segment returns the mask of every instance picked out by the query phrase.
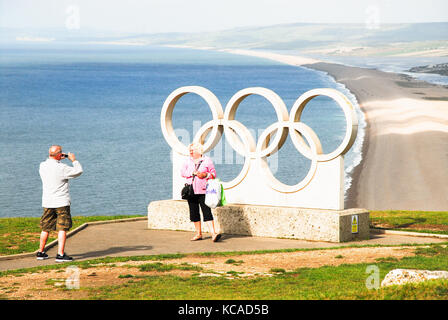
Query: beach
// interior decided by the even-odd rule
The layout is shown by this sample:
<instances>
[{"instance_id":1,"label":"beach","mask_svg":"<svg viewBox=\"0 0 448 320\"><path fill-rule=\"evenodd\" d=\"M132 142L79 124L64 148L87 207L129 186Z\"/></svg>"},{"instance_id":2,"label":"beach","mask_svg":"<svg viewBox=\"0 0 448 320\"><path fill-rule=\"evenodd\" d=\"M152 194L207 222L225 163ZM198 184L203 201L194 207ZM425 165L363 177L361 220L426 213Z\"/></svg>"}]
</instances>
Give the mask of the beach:
<instances>
[{"instance_id":1,"label":"beach","mask_svg":"<svg viewBox=\"0 0 448 320\"><path fill-rule=\"evenodd\" d=\"M345 85L355 96L367 123L362 151L362 161L352 171L352 182L346 197L346 208L365 208L369 210L407 210L444 211L448 209L448 88L414 79L406 75L386 72L325 62L307 58L264 52L255 52L248 50L224 50L229 53L250 55L274 60L280 62L326 72L338 82Z\"/></svg>"}]
</instances>

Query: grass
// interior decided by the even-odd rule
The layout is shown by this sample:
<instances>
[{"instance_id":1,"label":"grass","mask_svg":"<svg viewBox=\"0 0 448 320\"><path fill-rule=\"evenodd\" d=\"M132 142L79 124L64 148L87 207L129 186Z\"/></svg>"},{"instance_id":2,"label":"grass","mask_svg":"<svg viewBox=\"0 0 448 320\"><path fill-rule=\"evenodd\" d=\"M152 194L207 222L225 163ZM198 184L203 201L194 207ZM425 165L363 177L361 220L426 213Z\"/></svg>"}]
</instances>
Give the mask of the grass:
<instances>
[{"instance_id":1,"label":"grass","mask_svg":"<svg viewBox=\"0 0 448 320\"><path fill-rule=\"evenodd\" d=\"M208 299L215 300L258 300L337 299L348 300L355 299L378 300L425 299L448 300L448 280L433 280L422 283L371 289L367 287L366 282L369 275L366 271L371 264L359 263L361 264L346 264L338 266L326 266L318 268L301 268L288 272L283 269L271 269L275 276L271 277L238 278L230 279L223 277L181 277L172 275L156 276L151 275L140 279L120 285L82 289L88 291L90 299L112 299L175 300L179 299L198 300ZM394 259L381 261L373 264L380 270L379 279L383 279L390 270L398 268L439 270L448 268L448 250L446 246L434 245L428 248L420 248L416 250L417 255L399 260Z\"/></svg>"},{"instance_id":2,"label":"grass","mask_svg":"<svg viewBox=\"0 0 448 320\"><path fill-rule=\"evenodd\" d=\"M391 210L387 211L370 211L371 226L384 228L388 229L430 233L444 234L448 234L448 211L400 211Z\"/></svg>"},{"instance_id":3,"label":"grass","mask_svg":"<svg viewBox=\"0 0 448 320\"><path fill-rule=\"evenodd\" d=\"M187 270L200 271L204 270L200 267L187 264L175 265L177 264L164 264L160 262L155 262L157 263L152 263L146 264L139 266L139 270L142 271L152 271L165 272L175 270L184 270L189 271Z\"/></svg>"},{"instance_id":4,"label":"grass","mask_svg":"<svg viewBox=\"0 0 448 320\"><path fill-rule=\"evenodd\" d=\"M73 264L82 268L96 268L108 263L108 267L113 267L110 263L133 261L149 261L137 267L139 271L148 272L148 275L133 275L131 270L116 277L127 280L124 284L99 287L82 287L78 289L87 294L88 299L103 300L176 300L180 299L195 300L298 300L336 299L341 300L362 299L370 300L425 299L448 300L448 280L434 280L423 283L374 289L369 289L366 284L369 276L368 267L374 265L379 269L378 283L394 268L438 270L448 270L448 243L443 244L423 245L415 245L415 255L399 259L393 257L377 259L375 263L344 264L337 266L325 266L318 268L300 268L290 271L280 268L273 268L269 271L275 276L239 277L235 271L219 276L198 276L202 268L185 263L179 264L163 263L163 260L179 259L188 256L196 256L197 254L181 254L129 257L114 257L75 262ZM0 277L12 274L19 277L25 274L48 270L63 270L66 266L50 265L37 268L0 272ZM174 270L197 271L189 276L178 276L168 273ZM234 253L233 258L226 260L230 265L243 260L238 260L238 254ZM222 253L208 253L209 257L222 256ZM229 274L235 277L232 279L227 278ZM157 276L150 272L158 272Z\"/></svg>"},{"instance_id":5,"label":"grass","mask_svg":"<svg viewBox=\"0 0 448 320\"><path fill-rule=\"evenodd\" d=\"M245 262L241 260L237 261L233 259L229 259L224 262L227 264L237 265L237 266L242 264L243 263Z\"/></svg>"},{"instance_id":6,"label":"grass","mask_svg":"<svg viewBox=\"0 0 448 320\"><path fill-rule=\"evenodd\" d=\"M41 230L39 226L40 218L30 217L21 217L19 218L0 218L0 255L9 255L21 253L32 252L38 249L39 243L39 239ZM81 225L88 222L102 221L136 217L142 217L139 215L118 215L114 216L72 216L73 224L72 230ZM51 231L47 244L56 239L57 237L57 233Z\"/></svg>"}]
</instances>

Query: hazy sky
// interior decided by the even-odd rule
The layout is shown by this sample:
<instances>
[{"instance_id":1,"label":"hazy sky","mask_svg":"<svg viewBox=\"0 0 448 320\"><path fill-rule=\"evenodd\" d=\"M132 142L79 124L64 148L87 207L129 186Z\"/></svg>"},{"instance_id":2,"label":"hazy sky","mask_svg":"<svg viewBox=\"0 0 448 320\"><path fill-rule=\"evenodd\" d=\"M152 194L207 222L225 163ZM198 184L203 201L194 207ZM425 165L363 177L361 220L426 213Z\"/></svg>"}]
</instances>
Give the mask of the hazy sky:
<instances>
[{"instance_id":1,"label":"hazy sky","mask_svg":"<svg viewBox=\"0 0 448 320\"><path fill-rule=\"evenodd\" d=\"M52 27L150 33L212 31L247 26L259 26L286 23L309 22L342 23L372 23L427 22L448 21L448 0L308 0L304 1L298 0L0 0L0 27L15 27L32 29Z\"/></svg>"}]
</instances>

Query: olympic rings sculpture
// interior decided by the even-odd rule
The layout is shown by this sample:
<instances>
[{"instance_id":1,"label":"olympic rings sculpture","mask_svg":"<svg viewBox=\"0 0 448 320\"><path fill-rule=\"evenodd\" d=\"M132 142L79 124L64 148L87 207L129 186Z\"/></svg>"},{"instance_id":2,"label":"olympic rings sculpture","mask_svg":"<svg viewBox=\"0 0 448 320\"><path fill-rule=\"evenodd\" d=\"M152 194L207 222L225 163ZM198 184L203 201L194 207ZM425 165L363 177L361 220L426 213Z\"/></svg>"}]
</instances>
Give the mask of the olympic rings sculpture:
<instances>
[{"instance_id":1,"label":"olympic rings sculpture","mask_svg":"<svg viewBox=\"0 0 448 320\"><path fill-rule=\"evenodd\" d=\"M313 178L319 162L327 162L345 154L352 146L356 138L358 123L356 112L350 101L341 93L334 89L313 89L302 94L294 103L289 114L283 100L272 90L260 87L247 88L239 91L229 100L224 111L219 100L212 92L205 88L197 86L186 86L174 90L167 98L162 108L161 117L161 126L163 135L167 142L174 151L181 155L188 156L188 147L180 142L174 131L172 123L172 116L175 105L184 94L191 93L197 94L205 100L210 108L213 119L202 126L195 135L193 141L203 143L205 153L211 150L216 146L224 132L231 147L245 159L242 170L232 181L222 183L225 189L230 189L240 184L248 173L251 164L255 162L259 169L263 172L267 182L272 189L284 193L294 193L306 187ZM346 130L344 138L340 145L332 152L323 154L321 143L315 132L307 125L300 121L302 113L308 102L318 96L326 96L334 99L344 112L346 121ZM311 160L311 166L305 178L295 185L286 185L275 178L269 168L267 162L267 158L279 150L286 140L290 133L293 144L302 155ZM278 121L267 127L256 142L248 129L240 122L234 119L240 103L250 95L259 95L268 100L274 106ZM275 139L271 140L275 133Z\"/></svg>"}]
</instances>

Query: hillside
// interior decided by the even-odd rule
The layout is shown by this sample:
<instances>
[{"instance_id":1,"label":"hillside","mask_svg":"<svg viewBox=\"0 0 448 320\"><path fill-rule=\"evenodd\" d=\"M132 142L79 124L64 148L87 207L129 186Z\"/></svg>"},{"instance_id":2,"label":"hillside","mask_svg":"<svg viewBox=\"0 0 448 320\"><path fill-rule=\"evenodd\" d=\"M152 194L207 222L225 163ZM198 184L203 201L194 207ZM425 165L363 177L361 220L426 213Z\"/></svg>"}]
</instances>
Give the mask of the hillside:
<instances>
[{"instance_id":1,"label":"hillside","mask_svg":"<svg viewBox=\"0 0 448 320\"><path fill-rule=\"evenodd\" d=\"M305 53L313 53L347 55L398 55L429 53L436 55L448 55L448 23L391 24L382 25L377 29L369 29L363 24L305 24L301 23L249 28L238 28L219 32L184 34L162 34L134 36L128 37L126 41L135 41L149 44L180 45L199 47L230 48L272 50L293 50Z\"/></svg>"},{"instance_id":2,"label":"hillside","mask_svg":"<svg viewBox=\"0 0 448 320\"><path fill-rule=\"evenodd\" d=\"M50 39L54 43L103 43L129 45L162 45L200 47L247 49L269 50L281 50L296 51L302 54L320 54L370 56L386 56L390 55L401 56L414 55L425 56L448 56L448 21L437 23L389 24L381 24L376 28L369 28L364 24L325 24L301 23L229 29L217 32L189 33L150 33L142 34L110 33L91 30L24 30L0 29L0 43L11 43L35 39Z\"/></svg>"}]
</instances>

